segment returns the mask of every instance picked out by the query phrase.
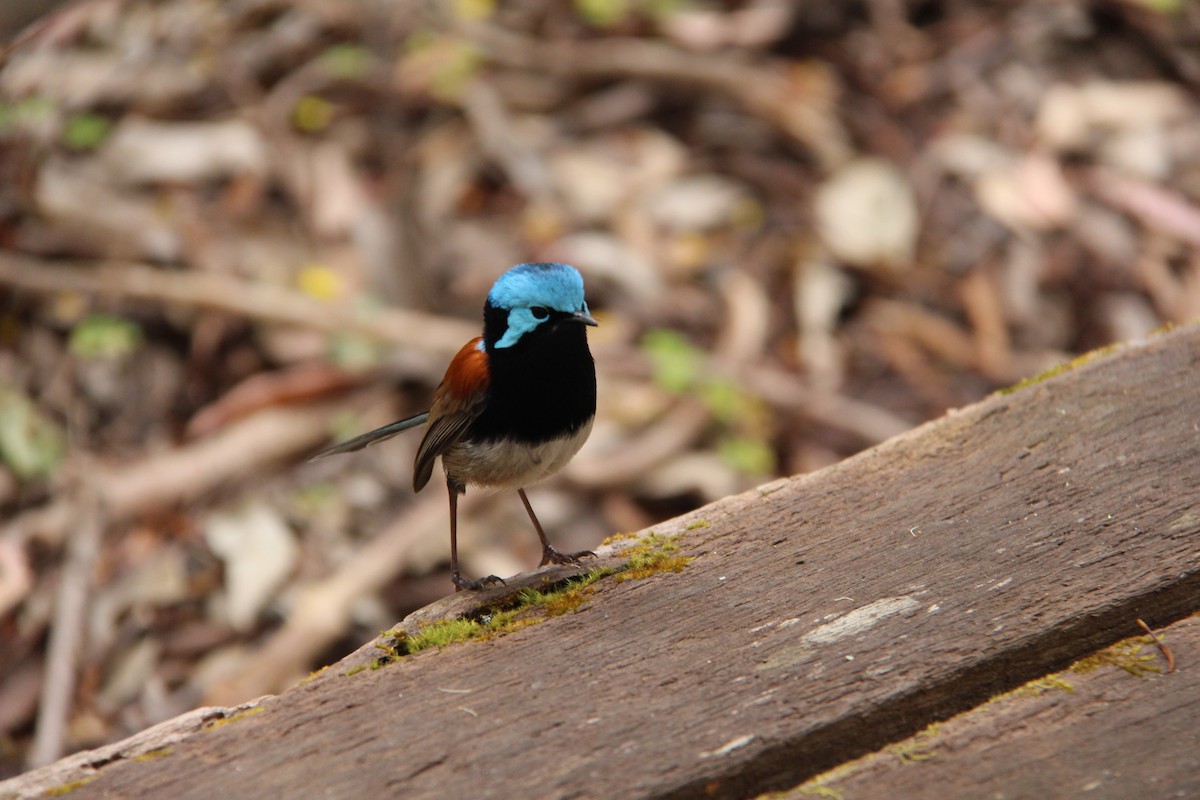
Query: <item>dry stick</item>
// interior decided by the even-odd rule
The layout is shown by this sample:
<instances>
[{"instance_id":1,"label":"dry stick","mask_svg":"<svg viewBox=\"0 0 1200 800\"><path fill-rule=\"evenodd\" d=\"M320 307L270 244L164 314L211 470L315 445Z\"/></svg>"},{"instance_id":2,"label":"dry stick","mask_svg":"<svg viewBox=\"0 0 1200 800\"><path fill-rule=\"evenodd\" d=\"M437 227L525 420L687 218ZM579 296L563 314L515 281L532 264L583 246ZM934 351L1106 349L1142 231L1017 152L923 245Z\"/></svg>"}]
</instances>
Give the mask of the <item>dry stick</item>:
<instances>
[{"instance_id":1,"label":"dry stick","mask_svg":"<svg viewBox=\"0 0 1200 800\"><path fill-rule=\"evenodd\" d=\"M626 483L646 473L675 455L683 451L711 424L712 414L704 404L693 398L681 398L672 409L645 431L629 442L605 455L578 457L568 464L563 473L571 482L589 489L608 488Z\"/></svg>"},{"instance_id":2,"label":"dry stick","mask_svg":"<svg viewBox=\"0 0 1200 800\"><path fill-rule=\"evenodd\" d=\"M835 115L835 104L813 102L819 98L798 90L786 71L788 65L749 61L736 56L708 53L693 53L650 40L610 38L595 42L544 42L482 23L461 23L461 29L495 62L506 66L571 77L630 78L692 86L729 96L751 112L767 120L810 149L827 173L849 160L855 151L846 132Z\"/></svg>"},{"instance_id":3,"label":"dry stick","mask_svg":"<svg viewBox=\"0 0 1200 800\"><path fill-rule=\"evenodd\" d=\"M25 600L35 584L27 553L15 542L0 537L0 618L4 617L8 612ZM0 730L5 730L1 724Z\"/></svg>"},{"instance_id":4,"label":"dry stick","mask_svg":"<svg viewBox=\"0 0 1200 800\"><path fill-rule=\"evenodd\" d=\"M748 276L735 271L724 288L726 312L717 346L718 356L706 360L702 367L704 374L729 379L777 407L792 409L820 423L855 434L868 443L875 444L911 429L912 424L888 412L852 398L813 393L801 379L780 370L753 366L766 344L768 332L762 321L768 317L766 300ZM699 400L689 397L681 399L645 433L633 438L619 449L602 455L585 454L575 459L565 470L566 478L589 489L606 488L627 482L647 472L688 447L712 421L712 412Z\"/></svg>"},{"instance_id":5,"label":"dry stick","mask_svg":"<svg viewBox=\"0 0 1200 800\"><path fill-rule=\"evenodd\" d=\"M1152 229L1184 241L1195 247L1200 245L1200 209L1181 193L1157 185L1148 181L1125 177L1109 170L1095 169L1088 174L1090 186L1102 200L1140 220Z\"/></svg>"},{"instance_id":6,"label":"dry stick","mask_svg":"<svg viewBox=\"0 0 1200 800\"><path fill-rule=\"evenodd\" d=\"M74 531L68 541L46 656L46 671L39 704L34 741L28 756L28 767L32 769L56 761L63 753L66 729L76 682L78 660L81 653L87 604L91 591L94 566L99 553L104 511L96 496L94 488L87 486L84 490L85 497L77 503L74 516Z\"/></svg>"},{"instance_id":7,"label":"dry stick","mask_svg":"<svg viewBox=\"0 0 1200 800\"><path fill-rule=\"evenodd\" d=\"M836 394L820 394L813 392L801 378L784 370L767 366L746 365L732 368L731 374L752 393L778 408L790 409L824 426L853 434L869 445L874 445L912 429L916 424L885 409L846 395Z\"/></svg>"},{"instance_id":8,"label":"dry stick","mask_svg":"<svg viewBox=\"0 0 1200 800\"><path fill-rule=\"evenodd\" d=\"M776 368L754 366L768 342L769 302L758 283L742 271L732 271L721 290L728 310L716 348L716 357L709 362L708 369L733 381L777 407L793 409L822 424L856 434L869 444L875 444L911 429L913 424L888 412L853 398L812 391L804 381L792 374Z\"/></svg>"},{"instance_id":9,"label":"dry stick","mask_svg":"<svg viewBox=\"0 0 1200 800\"><path fill-rule=\"evenodd\" d=\"M512 118L499 93L491 84L481 79L475 79L468 84L461 98L462 107L468 121L474 130L485 153L499 163L515 187L528 197L543 203L549 203L555 200L553 185L545 163L514 128Z\"/></svg>"},{"instance_id":10,"label":"dry stick","mask_svg":"<svg viewBox=\"0 0 1200 800\"><path fill-rule=\"evenodd\" d=\"M93 267L7 255L0 257L0 283L19 289L49 293L66 291L123 296L244 315L263 322L296 325L332 331L346 330L375 337L390 343L449 353L457 352L463 342L478 334L477 325L401 310L384 310L366 319L292 291L273 286L258 286L223 276L170 273L143 265L110 263ZM817 421L856 434L866 442L876 443L911 428L911 424L874 406L840 396L830 396L827 403L816 403L802 381L781 371L750 367L735 370L750 382L750 388L774 404L804 413ZM66 523L55 508L44 511L53 518L45 524L60 531ZM611 363L620 353L601 359Z\"/></svg>"},{"instance_id":11,"label":"dry stick","mask_svg":"<svg viewBox=\"0 0 1200 800\"><path fill-rule=\"evenodd\" d=\"M328 440L329 432L336 417L377 393L364 393L349 399L309 406L270 408L243 419L202 440L147 457L131 464L106 468L96 479L95 488L111 522L117 522L154 509L198 498L219 486L258 472L273 463L292 459ZM4 538L21 542L34 536L54 544L61 541L78 512L76 503L67 497L23 514L6 527Z\"/></svg>"},{"instance_id":12,"label":"dry stick","mask_svg":"<svg viewBox=\"0 0 1200 800\"><path fill-rule=\"evenodd\" d=\"M457 352L463 342L478 334L477 325L434 315L396 309L382 309L369 313L357 313L352 309L319 301L300 292L273 285L254 283L218 274L190 272L172 272L133 262L83 262L51 261L10 254L0 257L0 283L19 290L47 293L74 291L87 294L132 298L244 316L259 322L300 326L332 332L350 332L409 347L451 354Z\"/></svg>"}]
</instances>

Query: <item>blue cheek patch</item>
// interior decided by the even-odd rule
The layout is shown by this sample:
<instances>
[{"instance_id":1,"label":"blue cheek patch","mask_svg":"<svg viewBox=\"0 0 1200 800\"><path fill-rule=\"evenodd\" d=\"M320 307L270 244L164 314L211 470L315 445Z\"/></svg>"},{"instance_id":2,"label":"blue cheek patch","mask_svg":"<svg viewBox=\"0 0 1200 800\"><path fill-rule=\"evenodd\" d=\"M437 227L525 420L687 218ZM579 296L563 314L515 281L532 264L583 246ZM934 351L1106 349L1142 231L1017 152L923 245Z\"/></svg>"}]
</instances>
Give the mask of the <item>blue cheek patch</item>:
<instances>
[{"instance_id":1,"label":"blue cheek patch","mask_svg":"<svg viewBox=\"0 0 1200 800\"><path fill-rule=\"evenodd\" d=\"M527 333L535 329L546 320L540 320L534 317L531 311L526 308L516 308L509 311L506 331L503 337L495 343L494 347L500 349L513 346Z\"/></svg>"}]
</instances>

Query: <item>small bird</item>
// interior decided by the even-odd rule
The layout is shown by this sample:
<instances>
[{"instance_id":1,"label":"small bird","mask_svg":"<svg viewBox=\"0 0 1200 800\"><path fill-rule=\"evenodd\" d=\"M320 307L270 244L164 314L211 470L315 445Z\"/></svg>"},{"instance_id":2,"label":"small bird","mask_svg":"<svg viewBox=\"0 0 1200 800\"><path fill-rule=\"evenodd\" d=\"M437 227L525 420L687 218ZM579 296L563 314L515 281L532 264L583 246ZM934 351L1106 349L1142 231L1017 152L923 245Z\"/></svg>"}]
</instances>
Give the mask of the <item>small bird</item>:
<instances>
[{"instance_id":1,"label":"small bird","mask_svg":"<svg viewBox=\"0 0 1200 800\"><path fill-rule=\"evenodd\" d=\"M315 454L314 459L358 450L424 423L426 429L415 458L413 489L419 492L430 480L436 458L441 457L449 498L452 580L457 590L476 589L504 581L493 575L473 581L460 575L457 557L457 501L468 485L495 488L516 488L543 546L540 566L575 562L593 552L561 553L551 546L523 488L564 468L590 435L596 408L596 378L593 358L588 348L585 327L597 325L585 301L582 275L573 267L559 263L526 263L512 267L495 282L484 304L483 335L468 342L454 357L435 392L431 410L369 432Z\"/></svg>"}]
</instances>

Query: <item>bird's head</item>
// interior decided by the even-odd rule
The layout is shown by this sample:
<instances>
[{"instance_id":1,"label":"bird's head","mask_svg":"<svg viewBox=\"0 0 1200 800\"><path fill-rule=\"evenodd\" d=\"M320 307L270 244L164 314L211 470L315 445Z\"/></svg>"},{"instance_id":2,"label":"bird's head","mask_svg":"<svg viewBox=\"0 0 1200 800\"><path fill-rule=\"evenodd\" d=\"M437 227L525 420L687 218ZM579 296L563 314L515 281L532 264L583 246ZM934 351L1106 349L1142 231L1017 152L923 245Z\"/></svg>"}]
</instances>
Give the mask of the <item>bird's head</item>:
<instances>
[{"instance_id":1,"label":"bird's head","mask_svg":"<svg viewBox=\"0 0 1200 800\"><path fill-rule=\"evenodd\" d=\"M590 314L584 296L582 275L574 268L560 263L528 263L515 266L503 274L492 287L485 305L484 339L488 350L512 348L527 337L551 332L565 325L583 325L594 326L598 324Z\"/></svg>"}]
</instances>

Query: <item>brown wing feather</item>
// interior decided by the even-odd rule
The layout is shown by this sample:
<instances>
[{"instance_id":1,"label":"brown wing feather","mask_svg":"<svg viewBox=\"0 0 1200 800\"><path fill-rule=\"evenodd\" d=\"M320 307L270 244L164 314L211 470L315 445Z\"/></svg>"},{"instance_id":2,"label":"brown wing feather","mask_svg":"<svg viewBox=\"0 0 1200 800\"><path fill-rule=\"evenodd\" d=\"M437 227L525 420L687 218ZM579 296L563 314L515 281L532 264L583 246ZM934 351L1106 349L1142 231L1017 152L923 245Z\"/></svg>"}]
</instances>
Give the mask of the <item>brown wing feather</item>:
<instances>
[{"instance_id":1,"label":"brown wing feather","mask_svg":"<svg viewBox=\"0 0 1200 800\"><path fill-rule=\"evenodd\" d=\"M481 413L489 380L487 353L478 347L482 337L477 337L462 348L451 362L441 383L436 391L429 415L429 423L415 458L413 485L415 491L420 491L428 482L431 476L435 459L461 438L471 424Z\"/></svg>"}]
</instances>

